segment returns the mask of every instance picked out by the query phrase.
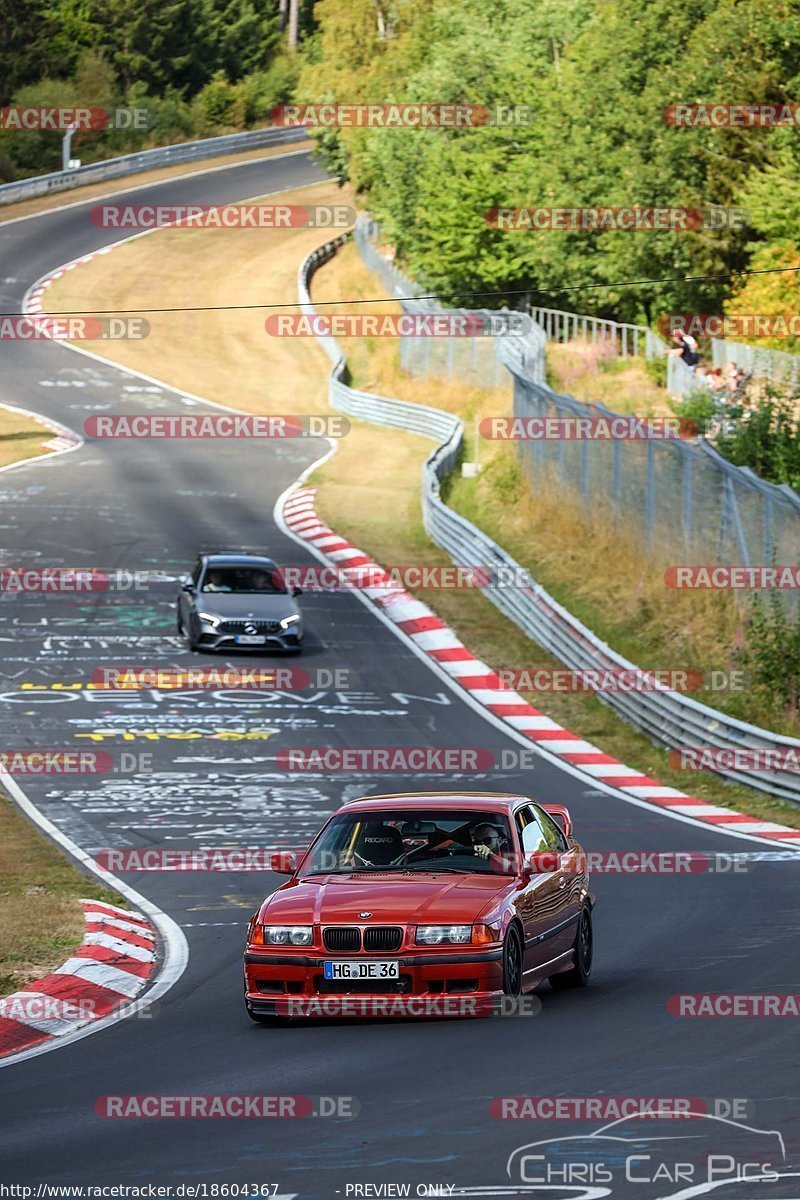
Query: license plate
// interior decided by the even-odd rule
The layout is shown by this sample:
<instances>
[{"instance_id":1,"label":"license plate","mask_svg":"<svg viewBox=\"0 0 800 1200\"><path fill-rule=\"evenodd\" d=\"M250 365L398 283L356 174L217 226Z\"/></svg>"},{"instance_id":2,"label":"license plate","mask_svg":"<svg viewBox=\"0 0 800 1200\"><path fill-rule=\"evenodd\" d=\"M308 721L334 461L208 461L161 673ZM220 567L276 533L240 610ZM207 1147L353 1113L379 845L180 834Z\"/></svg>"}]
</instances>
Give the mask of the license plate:
<instances>
[{"instance_id":1,"label":"license plate","mask_svg":"<svg viewBox=\"0 0 800 1200\"><path fill-rule=\"evenodd\" d=\"M265 644L266 640L265 636L259 635L238 635L235 640L238 645L261 645Z\"/></svg>"},{"instance_id":2,"label":"license plate","mask_svg":"<svg viewBox=\"0 0 800 1200\"><path fill-rule=\"evenodd\" d=\"M324 979L329 980L387 980L399 980L399 963L395 961L346 961L324 961Z\"/></svg>"}]
</instances>

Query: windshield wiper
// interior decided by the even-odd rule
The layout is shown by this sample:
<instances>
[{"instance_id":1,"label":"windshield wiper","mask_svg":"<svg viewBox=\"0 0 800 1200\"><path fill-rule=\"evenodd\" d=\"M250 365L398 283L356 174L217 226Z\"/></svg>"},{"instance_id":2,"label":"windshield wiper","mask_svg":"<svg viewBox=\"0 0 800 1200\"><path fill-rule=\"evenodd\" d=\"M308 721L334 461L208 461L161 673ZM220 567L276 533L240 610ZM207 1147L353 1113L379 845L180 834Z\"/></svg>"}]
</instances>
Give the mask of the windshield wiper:
<instances>
[{"instance_id":1,"label":"windshield wiper","mask_svg":"<svg viewBox=\"0 0 800 1200\"><path fill-rule=\"evenodd\" d=\"M451 873L460 874L483 873L489 872L476 872L455 868L449 866L439 867L430 865L426 865L420 869L420 873ZM414 871L416 867L412 864L403 869L409 871Z\"/></svg>"}]
</instances>

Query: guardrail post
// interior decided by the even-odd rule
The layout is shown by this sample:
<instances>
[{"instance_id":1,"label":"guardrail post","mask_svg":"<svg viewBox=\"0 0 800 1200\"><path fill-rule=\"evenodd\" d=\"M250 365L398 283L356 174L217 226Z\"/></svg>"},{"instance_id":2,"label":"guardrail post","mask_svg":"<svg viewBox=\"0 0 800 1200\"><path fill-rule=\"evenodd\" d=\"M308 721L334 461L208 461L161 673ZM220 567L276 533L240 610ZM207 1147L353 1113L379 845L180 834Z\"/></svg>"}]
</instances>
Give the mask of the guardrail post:
<instances>
[{"instance_id":1,"label":"guardrail post","mask_svg":"<svg viewBox=\"0 0 800 1200\"><path fill-rule=\"evenodd\" d=\"M590 507L589 496L590 463L589 459L590 445L589 439L584 439L581 444L581 488L584 501L586 508Z\"/></svg>"},{"instance_id":2,"label":"guardrail post","mask_svg":"<svg viewBox=\"0 0 800 1200\"><path fill-rule=\"evenodd\" d=\"M655 505L655 442L649 438L647 442L646 471L646 536L648 549L652 549L653 541Z\"/></svg>"},{"instance_id":3,"label":"guardrail post","mask_svg":"<svg viewBox=\"0 0 800 1200\"><path fill-rule=\"evenodd\" d=\"M693 505L693 456L687 448L681 444L680 451L682 458L682 524L685 548L688 553L691 548Z\"/></svg>"},{"instance_id":4,"label":"guardrail post","mask_svg":"<svg viewBox=\"0 0 800 1200\"><path fill-rule=\"evenodd\" d=\"M613 500L616 508L621 511L622 491L622 443L620 439L614 439L612 443L613 450L612 465L612 490Z\"/></svg>"},{"instance_id":5,"label":"guardrail post","mask_svg":"<svg viewBox=\"0 0 800 1200\"><path fill-rule=\"evenodd\" d=\"M774 553L774 534L773 530L774 508L771 498L763 495L762 500L763 542L764 564L771 563Z\"/></svg>"}]
</instances>

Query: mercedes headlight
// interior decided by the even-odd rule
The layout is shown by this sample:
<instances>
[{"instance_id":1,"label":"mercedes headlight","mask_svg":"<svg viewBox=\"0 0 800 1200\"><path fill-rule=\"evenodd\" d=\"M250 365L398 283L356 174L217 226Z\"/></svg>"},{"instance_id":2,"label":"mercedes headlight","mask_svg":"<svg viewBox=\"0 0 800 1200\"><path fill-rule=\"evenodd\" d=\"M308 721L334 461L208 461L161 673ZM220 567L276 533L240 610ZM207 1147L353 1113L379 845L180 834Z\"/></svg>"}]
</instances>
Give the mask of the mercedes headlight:
<instances>
[{"instance_id":1,"label":"mercedes headlight","mask_svg":"<svg viewBox=\"0 0 800 1200\"><path fill-rule=\"evenodd\" d=\"M295 614L281 620L280 625L282 629L287 629L293 624L299 622L301 618L299 614Z\"/></svg>"},{"instance_id":2,"label":"mercedes headlight","mask_svg":"<svg viewBox=\"0 0 800 1200\"><path fill-rule=\"evenodd\" d=\"M197 616L201 622L209 624L213 627L220 625L220 618L212 614L198 612Z\"/></svg>"}]
</instances>

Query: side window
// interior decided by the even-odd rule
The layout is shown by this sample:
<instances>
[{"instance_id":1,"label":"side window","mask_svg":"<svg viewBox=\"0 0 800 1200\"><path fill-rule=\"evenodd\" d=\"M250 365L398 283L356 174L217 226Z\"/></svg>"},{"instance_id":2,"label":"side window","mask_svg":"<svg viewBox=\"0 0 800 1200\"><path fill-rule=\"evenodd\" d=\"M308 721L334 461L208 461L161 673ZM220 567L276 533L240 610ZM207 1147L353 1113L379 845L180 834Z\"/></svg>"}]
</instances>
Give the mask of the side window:
<instances>
[{"instance_id":1,"label":"side window","mask_svg":"<svg viewBox=\"0 0 800 1200\"><path fill-rule=\"evenodd\" d=\"M199 582L203 564L202 559L198 558L192 572L191 577L193 583L196 588Z\"/></svg>"},{"instance_id":2,"label":"side window","mask_svg":"<svg viewBox=\"0 0 800 1200\"><path fill-rule=\"evenodd\" d=\"M554 848L548 844L536 812L531 806L526 806L515 814L524 853L541 853Z\"/></svg>"},{"instance_id":3,"label":"side window","mask_svg":"<svg viewBox=\"0 0 800 1200\"><path fill-rule=\"evenodd\" d=\"M553 819L546 812L535 808L534 812L538 823L542 831L543 836L547 842L547 849L563 852L568 851L568 844L564 833Z\"/></svg>"}]
</instances>

